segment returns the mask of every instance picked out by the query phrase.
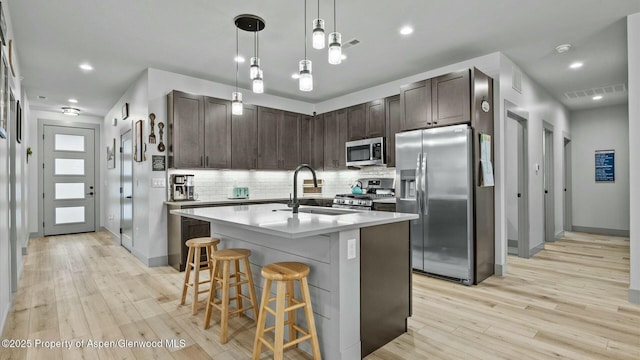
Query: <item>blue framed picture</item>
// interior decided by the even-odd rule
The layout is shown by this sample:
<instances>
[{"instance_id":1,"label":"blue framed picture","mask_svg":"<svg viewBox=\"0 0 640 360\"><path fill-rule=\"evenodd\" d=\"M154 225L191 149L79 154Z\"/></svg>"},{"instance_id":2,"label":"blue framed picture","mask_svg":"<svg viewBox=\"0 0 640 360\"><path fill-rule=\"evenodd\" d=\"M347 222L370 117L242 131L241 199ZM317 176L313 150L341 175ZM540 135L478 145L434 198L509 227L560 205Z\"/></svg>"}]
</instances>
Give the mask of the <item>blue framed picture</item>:
<instances>
[{"instance_id":1,"label":"blue framed picture","mask_svg":"<svg viewBox=\"0 0 640 360\"><path fill-rule=\"evenodd\" d=\"M610 183L615 182L615 150L596 150L595 153L595 182L605 182Z\"/></svg>"}]
</instances>

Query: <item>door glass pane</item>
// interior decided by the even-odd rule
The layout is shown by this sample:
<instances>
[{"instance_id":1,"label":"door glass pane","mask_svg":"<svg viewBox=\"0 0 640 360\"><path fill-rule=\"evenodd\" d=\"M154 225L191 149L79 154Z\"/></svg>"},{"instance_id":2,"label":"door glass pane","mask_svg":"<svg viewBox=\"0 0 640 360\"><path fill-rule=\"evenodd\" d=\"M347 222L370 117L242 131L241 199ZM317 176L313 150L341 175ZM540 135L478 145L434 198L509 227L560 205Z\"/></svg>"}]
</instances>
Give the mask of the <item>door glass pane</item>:
<instances>
[{"instance_id":1,"label":"door glass pane","mask_svg":"<svg viewBox=\"0 0 640 360\"><path fill-rule=\"evenodd\" d=\"M85 222L85 206L80 206L78 207L57 207L55 210L55 224L81 223Z\"/></svg>"},{"instance_id":2,"label":"door glass pane","mask_svg":"<svg viewBox=\"0 0 640 360\"><path fill-rule=\"evenodd\" d=\"M54 150L59 151L66 151L85 152L85 137L76 135L55 134L54 145Z\"/></svg>"},{"instance_id":3,"label":"door glass pane","mask_svg":"<svg viewBox=\"0 0 640 360\"><path fill-rule=\"evenodd\" d=\"M55 169L54 171L55 175L84 175L84 159L73 159L55 158Z\"/></svg>"},{"instance_id":4,"label":"door glass pane","mask_svg":"<svg viewBox=\"0 0 640 360\"><path fill-rule=\"evenodd\" d=\"M74 199L83 199L85 196L85 183L55 183L55 200Z\"/></svg>"}]
</instances>

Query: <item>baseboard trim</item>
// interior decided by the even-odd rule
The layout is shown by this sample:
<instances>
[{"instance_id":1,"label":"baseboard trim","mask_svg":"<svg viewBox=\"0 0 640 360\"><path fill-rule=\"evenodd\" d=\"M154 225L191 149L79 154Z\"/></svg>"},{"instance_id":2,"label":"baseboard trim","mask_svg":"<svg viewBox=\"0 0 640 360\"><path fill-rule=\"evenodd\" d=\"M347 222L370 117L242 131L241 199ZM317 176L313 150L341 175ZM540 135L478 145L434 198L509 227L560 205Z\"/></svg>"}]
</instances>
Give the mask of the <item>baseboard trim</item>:
<instances>
[{"instance_id":1,"label":"baseboard trim","mask_svg":"<svg viewBox=\"0 0 640 360\"><path fill-rule=\"evenodd\" d=\"M168 256L160 256L159 257L149 258L148 260L148 264L146 264L150 267L167 266L168 264Z\"/></svg>"},{"instance_id":2,"label":"baseboard trim","mask_svg":"<svg viewBox=\"0 0 640 360\"><path fill-rule=\"evenodd\" d=\"M535 255L539 252L544 249L544 243L541 244L535 247L530 249L529 252L529 258Z\"/></svg>"},{"instance_id":3,"label":"baseboard trim","mask_svg":"<svg viewBox=\"0 0 640 360\"><path fill-rule=\"evenodd\" d=\"M42 234L39 232L31 232L29 235L29 239L38 238L38 237L42 237Z\"/></svg>"},{"instance_id":4,"label":"baseboard trim","mask_svg":"<svg viewBox=\"0 0 640 360\"><path fill-rule=\"evenodd\" d=\"M580 232L597 234L602 235L606 235L624 237L629 237L629 230L611 229L603 228L587 227L579 226L573 226L572 228L574 232Z\"/></svg>"},{"instance_id":5,"label":"baseboard trim","mask_svg":"<svg viewBox=\"0 0 640 360\"><path fill-rule=\"evenodd\" d=\"M109 229L104 227L102 231L107 232L111 237L114 242L115 243L119 245L120 245L120 236L114 233Z\"/></svg>"},{"instance_id":6,"label":"baseboard trim","mask_svg":"<svg viewBox=\"0 0 640 360\"><path fill-rule=\"evenodd\" d=\"M512 247L517 248L518 246L518 240L509 239L507 242L508 247Z\"/></svg>"},{"instance_id":7,"label":"baseboard trim","mask_svg":"<svg viewBox=\"0 0 640 360\"><path fill-rule=\"evenodd\" d=\"M25 247L22 247L22 254L23 256L28 254L28 249L25 245Z\"/></svg>"},{"instance_id":8,"label":"baseboard trim","mask_svg":"<svg viewBox=\"0 0 640 360\"><path fill-rule=\"evenodd\" d=\"M8 315L13 304L13 296L10 296L9 303L8 303L6 308L4 309L2 313L2 317L0 320L0 328L2 331L3 334L4 332L4 326L6 325L6 321L8 317Z\"/></svg>"},{"instance_id":9,"label":"baseboard trim","mask_svg":"<svg viewBox=\"0 0 640 360\"><path fill-rule=\"evenodd\" d=\"M635 289L629 288L628 292L628 296L629 302L636 304L640 304L640 289Z\"/></svg>"},{"instance_id":10,"label":"baseboard trim","mask_svg":"<svg viewBox=\"0 0 640 360\"><path fill-rule=\"evenodd\" d=\"M555 241L557 241L561 239L563 236L564 238L565 231L563 230L555 234Z\"/></svg>"},{"instance_id":11,"label":"baseboard trim","mask_svg":"<svg viewBox=\"0 0 640 360\"><path fill-rule=\"evenodd\" d=\"M499 264L494 264L494 275L500 276L504 276L506 273L506 263L505 265Z\"/></svg>"}]
</instances>

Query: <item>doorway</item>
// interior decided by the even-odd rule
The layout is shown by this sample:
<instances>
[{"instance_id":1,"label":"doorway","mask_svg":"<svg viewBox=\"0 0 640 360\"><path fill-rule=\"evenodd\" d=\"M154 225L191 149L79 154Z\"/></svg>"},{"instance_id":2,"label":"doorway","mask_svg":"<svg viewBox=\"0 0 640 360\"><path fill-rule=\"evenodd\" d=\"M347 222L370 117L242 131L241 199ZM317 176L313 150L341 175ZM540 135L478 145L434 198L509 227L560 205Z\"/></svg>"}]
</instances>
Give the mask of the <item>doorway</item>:
<instances>
[{"instance_id":1,"label":"doorway","mask_svg":"<svg viewBox=\"0 0 640 360\"><path fill-rule=\"evenodd\" d=\"M9 119L10 123L9 140L9 172L8 176L9 184L9 229L10 273L10 286L11 292L10 299L17 290L18 278L18 256L17 207L17 181L16 172L18 164L16 156L17 130L17 104L12 88L9 92Z\"/></svg>"},{"instance_id":2,"label":"doorway","mask_svg":"<svg viewBox=\"0 0 640 360\"><path fill-rule=\"evenodd\" d=\"M526 258L530 257L529 244L529 221L528 198L528 134L527 129L529 113L521 110L511 103L505 100L506 152L506 189L507 199L506 203L507 211L507 248L508 254Z\"/></svg>"},{"instance_id":3,"label":"doorway","mask_svg":"<svg viewBox=\"0 0 640 360\"><path fill-rule=\"evenodd\" d=\"M120 233L121 245L126 249L131 252L133 247L133 166L132 131L129 129L121 134L120 149L121 158L120 187L120 202L121 206Z\"/></svg>"},{"instance_id":4,"label":"doorway","mask_svg":"<svg viewBox=\"0 0 640 360\"><path fill-rule=\"evenodd\" d=\"M567 134L564 134L564 172L563 176L564 190L564 208L563 231L572 231L572 191L571 154L571 141Z\"/></svg>"},{"instance_id":5,"label":"doorway","mask_svg":"<svg viewBox=\"0 0 640 360\"><path fill-rule=\"evenodd\" d=\"M543 194L544 198L544 242L552 242L556 241L555 234L555 197L554 174L554 162L553 139L553 126L543 120L543 184L544 190Z\"/></svg>"}]
</instances>

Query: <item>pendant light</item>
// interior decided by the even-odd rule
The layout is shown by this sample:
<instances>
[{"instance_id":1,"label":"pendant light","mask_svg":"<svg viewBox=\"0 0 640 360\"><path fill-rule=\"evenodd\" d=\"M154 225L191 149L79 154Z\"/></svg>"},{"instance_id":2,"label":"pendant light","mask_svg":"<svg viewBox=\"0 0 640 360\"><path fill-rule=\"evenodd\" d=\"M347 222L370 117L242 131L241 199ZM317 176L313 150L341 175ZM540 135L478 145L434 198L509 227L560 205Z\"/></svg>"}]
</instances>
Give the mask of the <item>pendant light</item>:
<instances>
[{"instance_id":1,"label":"pendant light","mask_svg":"<svg viewBox=\"0 0 640 360\"><path fill-rule=\"evenodd\" d=\"M306 9L307 0L304 0L304 35L305 43L304 50L304 59L299 62L299 91L312 91L313 89L312 64L311 60L307 60L307 30L306 19L307 7Z\"/></svg>"},{"instance_id":2,"label":"pendant light","mask_svg":"<svg viewBox=\"0 0 640 360\"><path fill-rule=\"evenodd\" d=\"M341 41L341 33L336 31L336 4L335 0L334 1L334 32L330 33L329 37L329 41L328 62L335 65L340 64L342 60Z\"/></svg>"},{"instance_id":3,"label":"pendant light","mask_svg":"<svg viewBox=\"0 0 640 360\"><path fill-rule=\"evenodd\" d=\"M232 115L242 115L243 113L242 93L238 91L238 63L236 60L236 70L235 85L236 91L232 93ZM238 27L236 27L236 59L238 56Z\"/></svg>"},{"instance_id":4,"label":"pendant light","mask_svg":"<svg viewBox=\"0 0 640 360\"><path fill-rule=\"evenodd\" d=\"M312 24L313 29L312 36L312 45L314 49L323 49L325 46L325 37L324 24L324 20L320 18L320 5L319 7L320 0L317 0L318 14L317 18L313 20L313 26Z\"/></svg>"},{"instance_id":5,"label":"pendant light","mask_svg":"<svg viewBox=\"0 0 640 360\"><path fill-rule=\"evenodd\" d=\"M263 72L260 67L259 48L259 30L254 32L254 36L255 56L252 60L252 64L250 68L251 69L250 74L252 81L252 89L254 93L264 93ZM256 19L256 29L259 29L259 23ZM253 63L253 59L255 59L256 66L254 67Z\"/></svg>"}]
</instances>

